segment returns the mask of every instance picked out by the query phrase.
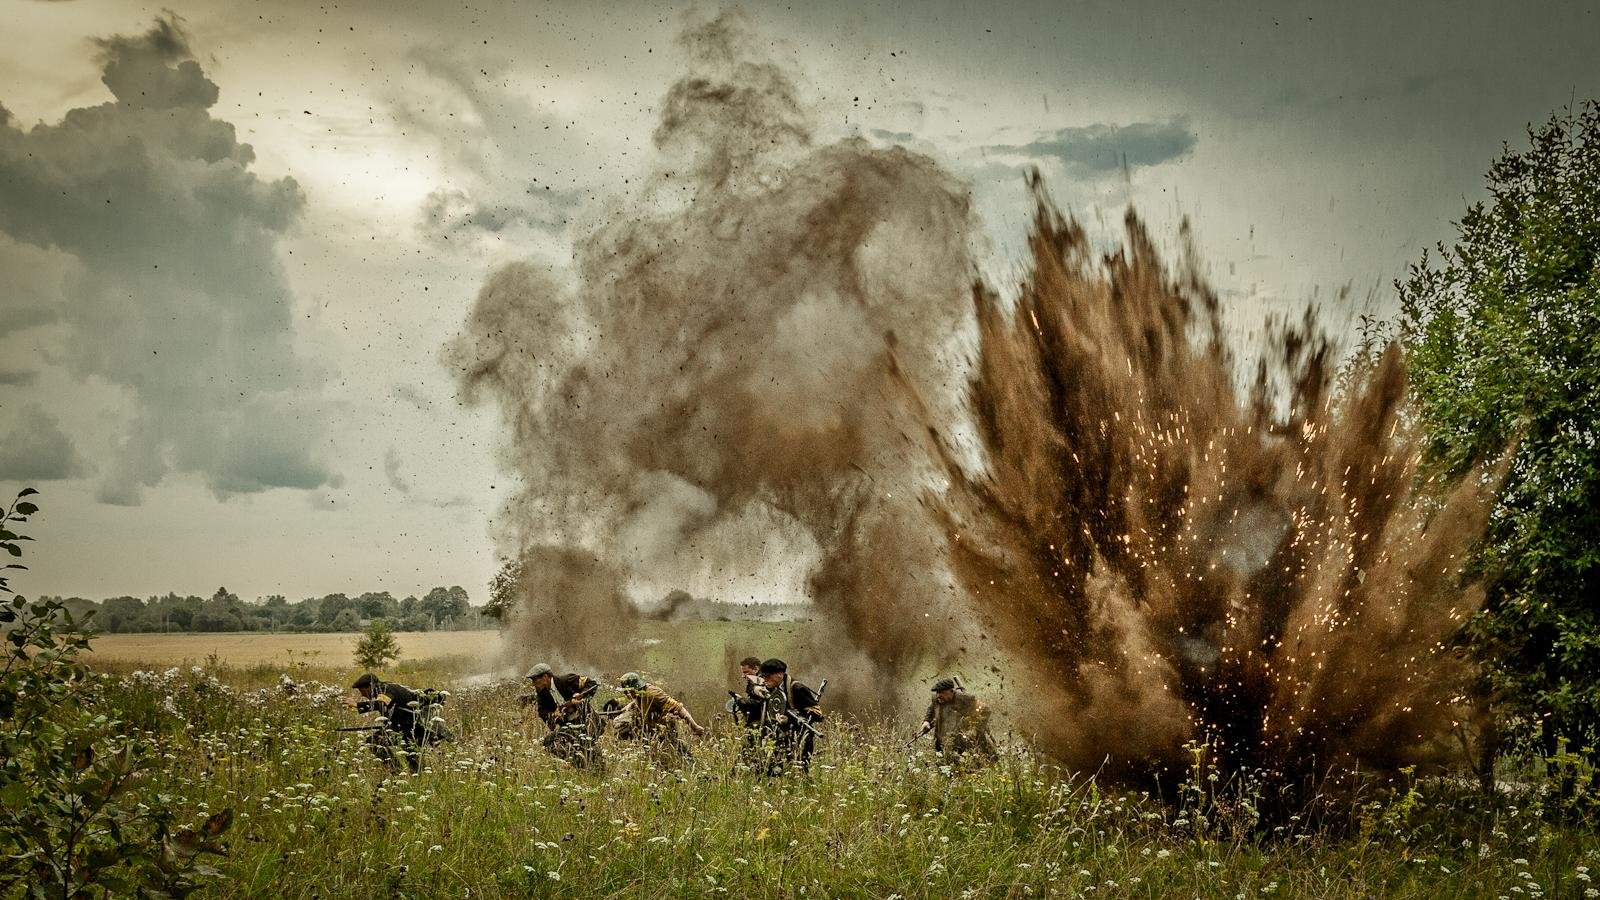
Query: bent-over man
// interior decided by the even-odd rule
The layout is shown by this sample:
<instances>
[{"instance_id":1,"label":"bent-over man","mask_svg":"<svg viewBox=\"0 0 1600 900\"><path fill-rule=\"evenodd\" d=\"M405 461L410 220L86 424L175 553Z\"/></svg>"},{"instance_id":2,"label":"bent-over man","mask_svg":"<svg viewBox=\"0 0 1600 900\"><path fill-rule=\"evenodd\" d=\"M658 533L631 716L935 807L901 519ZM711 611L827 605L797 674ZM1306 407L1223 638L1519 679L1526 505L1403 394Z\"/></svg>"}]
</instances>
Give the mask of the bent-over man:
<instances>
[{"instance_id":1,"label":"bent-over man","mask_svg":"<svg viewBox=\"0 0 1600 900\"><path fill-rule=\"evenodd\" d=\"M960 757L965 756L981 765L996 758L997 752L989 731L990 710L976 696L965 691L955 678L942 678L931 687L932 698L919 734L933 733L935 751Z\"/></svg>"},{"instance_id":2,"label":"bent-over man","mask_svg":"<svg viewBox=\"0 0 1600 900\"><path fill-rule=\"evenodd\" d=\"M591 678L573 672L557 677L549 664L538 663L526 675L533 688L532 692L519 698L525 706L531 705L549 731L541 743L553 755L580 769L598 766L601 762L600 751L596 742L603 730L603 721L594 711L591 701L600 684Z\"/></svg>"}]
</instances>

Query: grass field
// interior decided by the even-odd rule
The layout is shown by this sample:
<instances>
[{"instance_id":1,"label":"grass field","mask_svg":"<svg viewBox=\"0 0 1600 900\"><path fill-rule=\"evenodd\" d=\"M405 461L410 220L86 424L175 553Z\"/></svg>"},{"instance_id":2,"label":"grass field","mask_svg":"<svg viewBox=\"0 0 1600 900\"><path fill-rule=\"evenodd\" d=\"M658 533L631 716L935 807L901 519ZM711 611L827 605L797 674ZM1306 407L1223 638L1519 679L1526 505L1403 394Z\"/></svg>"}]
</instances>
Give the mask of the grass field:
<instances>
[{"instance_id":1,"label":"grass field","mask_svg":"<svg viewBox=\"0 0 1600 900\"><path fill-rule=\"evenodd\" d=\"M1348 820L1333 828L1264 822L1246 804L1164 804L1131 790L1060 772L1018 745L987 770L967 773L877 727L833 721L810 776L771 780L741 772L735 764L741 739L720 719L688 760L667 770L609 736L602 743L609 765L605 774L579 773L544 753L510 683L460 688L446 707L460 740L428 752L421 775L387 774L356 735L334 730L362 720L337 702L341 686L236 688L231 671L182 670L116 678L106 684L103 702L155 749L141 796L161 796L196 823L224 808L235 811L227 852L202 894L219 897L859 897L898 898L1103 897L1587 897L1591 869L1600 872L1600 844L1591 819L1543 794L1487 798L1452 781L1432 781L1352 807Z\"/></svg>"},{"instance_id":2,"label":"grass field","mask_svg":"<svg viewBox=\"0 0 1600 900\"><path fill-rule=\"evenodd\" d=\"M316 667L349 668L359 634L294 634L254 633L150 634L105 634L94 639L91 662L115 662L150 667L203 663L213 658L231 667L242 668L267 665L287 666L306 662ZM424 660L453 656L484 660L486 666L500 655L500 637L497 631L442 631L434 632L395 632L404 660Z\"/></svg>"},{"instance_id":3,"label":"grass field","mask_svg":"<svg viewBox=\"0 0 1600 900\"><path fill-rule=\"evenodd\" d=\"M968 772L881 722L834 714L809 776L768 779L739 769L740 736L709 699L693 708L713 729L689 759L668 767L610 734L600 743L608 764L604 773L577 772L542 750L543 729L517 701L522 653L504 653L493 631L402 635L404 681L452 689L445 716L459 740L427 751L419 776L389 772L369 754L363 734L336 730L366 721L339 702L354 668L348 656L356 635L111 635L95 638L96 706L150 748L135 788L139 802L155 802L196 823L225 808L236 816L201 897L747 897L1000 898L1004 897L1597 898L1600 846L1592 800L1562 798L1536 773L1514 794L1481 795L1463 778L1430 778L1368 795L1314 826L1304 819L1264 819L1251 796L1216 797L1199 767L1178 802L1161 802L1134 788L1063 771L1011 740L997 765ZM708 689L727 677L730 660L765 649L804 656L809 632L797 626L715 622L646 626L628 652L655 674L700 672Z\"/></svg>"}]
</instances>

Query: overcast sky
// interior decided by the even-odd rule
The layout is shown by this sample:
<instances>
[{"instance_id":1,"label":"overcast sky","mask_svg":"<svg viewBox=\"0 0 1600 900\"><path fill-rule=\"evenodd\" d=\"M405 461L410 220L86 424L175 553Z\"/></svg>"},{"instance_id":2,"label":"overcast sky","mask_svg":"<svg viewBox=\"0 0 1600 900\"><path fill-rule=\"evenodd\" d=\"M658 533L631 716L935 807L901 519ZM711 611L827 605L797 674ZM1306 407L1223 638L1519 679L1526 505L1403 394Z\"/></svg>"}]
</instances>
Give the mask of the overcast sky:
<instances>
[{"instance_id":1,"label":"overcast sky","mask_svg":"<svg viewBox=\"0 0 1600 900\"><path fill-rule=\"evenodd\" d=\"M7 493L29 484L44 493L22 591L93 596L232 590L245 597L465 585L478 603L496 563L489 530L507 486L497 466L494 410L462 408L440 354L489 272L512 259L564 267L571 243L651 166L658 104L682 65L674 39L689 8L628 3L170 2L0 2L0 480ZM1169 246L1183 215L1194 223L1200 254L1242 334L1263 315L1321 301L1329 327L1343 331L1360 311L1392 312L1391 282L1481 194L1482 174L1501 145L1573 100L1600 96L1600 22L1592 4L1394 3L811 3L744 7L805 92L824 140L855 135L924 152L969 182L988 237L982 264L993 278L1013 276L1027 204L1020 173L1039 166L1057 199L1107 233L1132 201Z\"/></svg>"}]
</instances>

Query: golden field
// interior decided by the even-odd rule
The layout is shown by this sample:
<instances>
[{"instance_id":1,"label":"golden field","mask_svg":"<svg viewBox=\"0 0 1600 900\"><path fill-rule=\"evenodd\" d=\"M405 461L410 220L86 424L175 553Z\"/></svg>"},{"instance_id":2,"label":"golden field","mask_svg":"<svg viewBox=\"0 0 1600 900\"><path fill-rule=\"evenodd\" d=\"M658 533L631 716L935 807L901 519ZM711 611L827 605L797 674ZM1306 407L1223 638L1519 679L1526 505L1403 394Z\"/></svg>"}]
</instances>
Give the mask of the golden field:
<instances>
[{"instance_id":1,"label":"golden field","mask_svg":"<svg viewBox=\"0 0 1600 900\"><path fill-rule=\"evenodd\" d=\"M157 666L204 663L213 655L225 666L246 667L300 663L316 667L343 668L351 666L354 648L359 633L184 633L180 634L101 634L94 639L92 652L87 657L90 661ZM419 661L448 657L469 657L491 663L498 658L501 645L499 632L492 630L472 631L396 632L403 661Z\"/></svg>"}]
</instances>

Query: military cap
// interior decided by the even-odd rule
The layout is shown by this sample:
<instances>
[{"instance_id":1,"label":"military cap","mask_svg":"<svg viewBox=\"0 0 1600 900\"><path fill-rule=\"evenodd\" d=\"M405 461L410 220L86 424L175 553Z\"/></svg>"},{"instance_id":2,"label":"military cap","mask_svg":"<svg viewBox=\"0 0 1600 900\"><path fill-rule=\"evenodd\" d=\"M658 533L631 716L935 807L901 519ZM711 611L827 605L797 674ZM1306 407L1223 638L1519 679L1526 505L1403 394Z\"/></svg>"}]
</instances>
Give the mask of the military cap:
<instances>
[{"instance_id":1,"label":"military cap","mask_svg":"<svg viewBox=\"0 0 1600 900\"><path fill-rule=\"evenodd\" d=\"M379 684L379 679L372 673L368 672L363 674L352 684L352 688L359 690L361 689L374 687Z\"/></svg>"},{"instance_id":2,"label":"military cap","mask_svg":"<svg viewBox=\"0 0 1600 900\"><path fill-rule=\"evenodd\" d=\"M536 679L545 675L553 675L553 671L552 667L545 663L539 663L532 667L527 673L526 678L530 680Z\"/></svg>"},{"instance_id":3,"label":"military cap","mask_svg":"<svg viewBox=\"0 0 1600 900\"><path fill-rule=\"evenodd\" d=\"M936 693L956 689L956 682L951 678L942 678L934 683L931 688L931 692Z\"/></svg>"},{"instance_id":4,"label":"military cap","mask_svg":"<svg viewBox=\"0 0 1600 900\"><path fill-rule=\"evenodd\" d=\"M619 682L621 687L625 690L642 690L645 686L645 681L639 673L635 672L629 672L622 675Z\"/></svg>"},{"instance_id":5,"label":"military cap","mask_svg":"<svg viewBox=\"0 0 1600 900\"><path fill-rule=\"evenodd\" d=\"M764 676L776 673L786 673L787 669L787 665L783 660L776 658L770 658L761 663L758 673Z\"/></svg>"}]
</instances>

